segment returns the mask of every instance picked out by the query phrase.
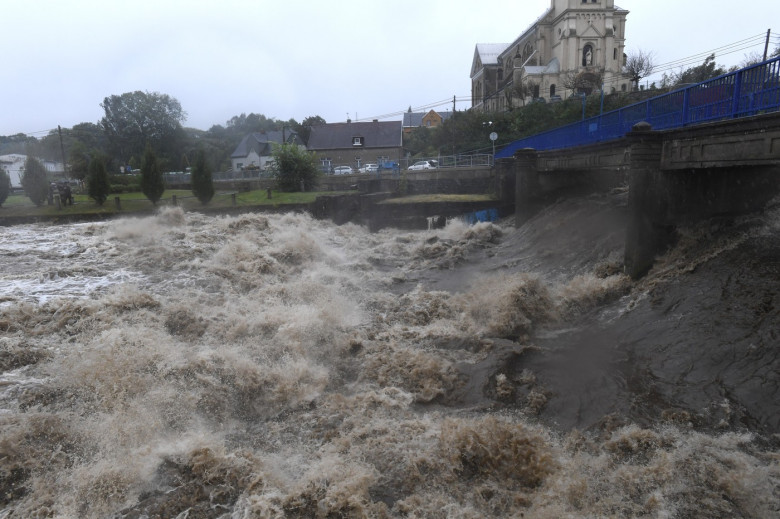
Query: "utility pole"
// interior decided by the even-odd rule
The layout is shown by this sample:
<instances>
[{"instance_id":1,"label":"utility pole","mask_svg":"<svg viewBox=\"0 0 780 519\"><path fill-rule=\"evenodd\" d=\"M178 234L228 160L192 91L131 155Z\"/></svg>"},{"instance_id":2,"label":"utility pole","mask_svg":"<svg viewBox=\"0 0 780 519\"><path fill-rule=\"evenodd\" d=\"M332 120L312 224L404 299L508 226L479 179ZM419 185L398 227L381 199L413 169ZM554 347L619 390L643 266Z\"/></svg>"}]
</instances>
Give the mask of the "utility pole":
<instances>
[{"instance_id":1,"label":"utility pole","mask_svg":"<svg viewBox=\"0 0 780 519\"><path fill-rule=\"evenodd\" d=\"M765 46L763 57L763 61L766 61L767 59L769 43L770 40L771 28L767 30L767 32Z\"/></svg>"},{"instance_id":2,"label":"utility pole","mask_svg":"<svg viewBox=\"0 0 780 519\"><path fill-rule=\"evenodd\" d=\"M453 123L453 157L455 161L455 143L456 127L454 123L455 115L455 109L456 97L454 94L453 99L453 111L451 119L452 119Z\"/></svg>"},{"instance_id":3,"label":"utility pole","mask_svg":"<svg viewBox=\"0 0 780 519\"><path fill-rule=\"evenodd\" d=\"M66 161L65 156L63 141L61 127L62 126L58 125L58 129L60 144L61 151L63 163L63 167L64 175L66 179L68 178Z\"/></svg>"}]
</instances>

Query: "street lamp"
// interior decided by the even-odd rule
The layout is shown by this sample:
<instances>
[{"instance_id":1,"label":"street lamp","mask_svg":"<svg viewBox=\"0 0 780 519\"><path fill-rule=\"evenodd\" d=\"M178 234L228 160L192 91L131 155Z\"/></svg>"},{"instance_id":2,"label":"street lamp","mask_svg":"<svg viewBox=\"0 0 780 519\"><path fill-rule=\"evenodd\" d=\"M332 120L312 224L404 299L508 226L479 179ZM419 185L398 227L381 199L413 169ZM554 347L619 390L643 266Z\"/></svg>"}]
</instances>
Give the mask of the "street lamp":
<instances>
[{"instance_id":1,"label":"street lamp","mask_svg":"<svg viewBox=\"0 0 780 519\"><path fill-rule=\"evenodd\" d=\"M489 137L492 142L493 153L492 158L492 162L494 162L495 150L495 141L499 135L495 132L490 132ZM486 121L488 122L483 122L483 126L492 127L492 121Z\"/></svg>"}]
</instances>

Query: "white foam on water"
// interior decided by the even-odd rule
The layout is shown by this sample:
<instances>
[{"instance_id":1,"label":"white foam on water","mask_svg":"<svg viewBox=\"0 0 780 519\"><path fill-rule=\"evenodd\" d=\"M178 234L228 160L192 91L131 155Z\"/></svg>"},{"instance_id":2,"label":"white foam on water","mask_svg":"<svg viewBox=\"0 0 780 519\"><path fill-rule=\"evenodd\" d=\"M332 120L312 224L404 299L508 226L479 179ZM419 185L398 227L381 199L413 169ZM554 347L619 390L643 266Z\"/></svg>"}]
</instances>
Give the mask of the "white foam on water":
<instances>
[{"instance_id":1,"label":"white foam on water","mask_svg":"<svg viewBox=\"0 0 780 519\"><path fill-rule=\"evenodd\" d=\"M549 398L530 371L511 373L538 337L550 341L580 329L570 323L614 300L622 313L633 311L622 297L641 302L648 287L633 288L624 277L574 273L567 279L550 283L544 273L487 271L457 294L408 281L432 273L456 276L472 254L498 247L506 233L499 225L450 223L444 230L414 232L387 230L374 234L356 225L336 226L300 214L209 217L168 209L153 217L53 228L26 226L0 231L9 245L0 256L0 393L0 479L1 515L75 517L469 517L692 516L699 512L712 517L767 516L778 510L778 454L754 433L695 431L680 412L673 424L611 424L592 432L560 431L534 418Z\"/></svg>"}]
</instances>

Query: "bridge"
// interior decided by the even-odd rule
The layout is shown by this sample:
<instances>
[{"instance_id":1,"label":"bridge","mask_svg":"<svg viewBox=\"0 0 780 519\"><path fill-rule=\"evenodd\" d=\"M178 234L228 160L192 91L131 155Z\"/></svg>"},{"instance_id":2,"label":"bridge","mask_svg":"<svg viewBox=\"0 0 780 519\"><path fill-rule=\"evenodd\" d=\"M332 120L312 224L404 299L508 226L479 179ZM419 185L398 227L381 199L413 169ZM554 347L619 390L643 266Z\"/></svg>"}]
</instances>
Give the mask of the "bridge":
<instances>
[{"instance_id":1,"label":"bridge","mask_svg":"<svg viewBox=\"0 0 780 519\"><path fill-rule=\"evenodd\" d=\"M581 187L609 189L628 185L628 214L624 263L626 273L636 278L642 276L652 267L655 256L665 250L673 240L676 227L684 223L719 216L728 218L759 210L780 191L780 57L708 81L612 112L512 143L495 155L498 174L515 176L515 217L518 225L524 222L550 198L568 189Z\"/></svg>"}]
</instances>

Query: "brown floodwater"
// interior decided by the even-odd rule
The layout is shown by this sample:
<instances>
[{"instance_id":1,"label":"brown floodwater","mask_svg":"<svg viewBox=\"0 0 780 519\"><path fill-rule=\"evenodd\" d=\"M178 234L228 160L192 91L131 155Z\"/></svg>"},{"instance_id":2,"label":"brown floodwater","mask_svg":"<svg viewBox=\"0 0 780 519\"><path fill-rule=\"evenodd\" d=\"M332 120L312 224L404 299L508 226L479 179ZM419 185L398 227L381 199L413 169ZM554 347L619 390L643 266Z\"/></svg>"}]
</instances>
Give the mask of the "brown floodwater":
<instances>
[{"instance_id":1,"label":"brown floodwater","mask_svg":"<svg viewBox=\"0 0 780 519\"><path fill-rule=\"evenodd\" d=\"M0 517L131 518L367 517L466 518L501 517L771 517L780 514L780 358L780 205L776 201L760 214L680 228L678 240L643 280L633 281L622 274L625 192L558 202L518 229L509 222L466 224L454 220L443 229L415 232L387 229L375 234L352 224L338 226L299 214L211 217L169 209L147 218L61 226L29 225L0 228Z\"/></svg>"}]
</instances>

